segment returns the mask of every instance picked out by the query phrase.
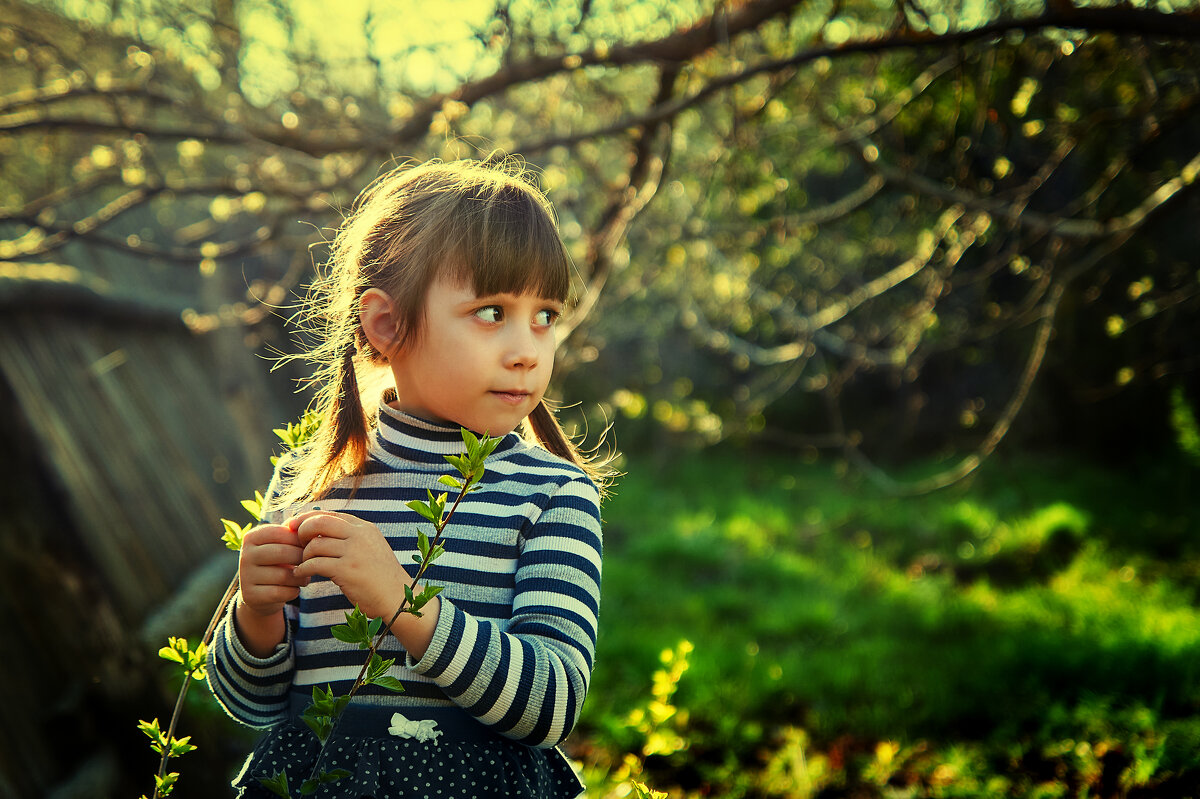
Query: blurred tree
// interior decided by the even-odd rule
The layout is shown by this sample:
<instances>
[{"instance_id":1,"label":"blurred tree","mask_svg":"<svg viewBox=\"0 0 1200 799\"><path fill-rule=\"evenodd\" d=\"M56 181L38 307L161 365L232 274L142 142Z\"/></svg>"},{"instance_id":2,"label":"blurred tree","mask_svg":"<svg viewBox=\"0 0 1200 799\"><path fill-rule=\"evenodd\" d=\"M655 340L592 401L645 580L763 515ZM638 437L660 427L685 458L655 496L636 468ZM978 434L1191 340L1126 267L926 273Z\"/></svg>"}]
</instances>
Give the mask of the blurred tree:
<instances>
[{"instance_id":1,"label":"blurred tree","mask_svg":"<svg viewBox=\"0 0 1200 799\"><path fill-rule=\"evenodd\" d=\"M903 488L920 491L959 480L993 451L1019 418L1028 436L1059 443L1165 441L1171 391L1195 398L1200 352L1193 320L1200 292L1196 258L1200 5L901 0L691 2L511 0L490 5L344 2L336 15L290 0L0 0L0 302L63 303L95 313L165 313L144 288L192 299L183 320L196 332L283 346L276 311L303 282L340 212L388 160L521 153L539 166L580 274L579 311L564 325L559 380L565 397L601 397L603 411L645 421L646 435L682 434L704 442L749 435L804 448L832 447L875 473L870 459L967 450L945 473ZM78 266L83 277L65 281L54 263Z\"/></svg>"}]
</instances>

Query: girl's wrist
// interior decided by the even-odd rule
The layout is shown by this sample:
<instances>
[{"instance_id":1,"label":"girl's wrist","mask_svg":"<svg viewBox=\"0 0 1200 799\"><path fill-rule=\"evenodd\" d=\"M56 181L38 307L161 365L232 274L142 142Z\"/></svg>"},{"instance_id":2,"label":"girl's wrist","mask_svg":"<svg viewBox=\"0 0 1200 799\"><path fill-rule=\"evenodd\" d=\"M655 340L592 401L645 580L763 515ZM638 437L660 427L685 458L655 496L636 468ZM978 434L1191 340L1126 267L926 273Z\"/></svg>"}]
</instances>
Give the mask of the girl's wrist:
<instances>
[{"instance_id":1,"label":"girl's wrist","mask_svg":"<svg viewBox=\"0 0 1200 799\"><path fill-rule=\"evenodd\" d=\"M440 597L434 597L421 610L421 617L407 612L400 614L390 628L393 634L400 642L404 648L414 660L419 660L423 657L431 642L440 616Z\"/></svg>"},{"instance_id":2,"label":"girl's wrist","mask_svg":"<svg viewBox=\"0 0 1200 799\"><path fill-rule=\"evenodd\" d=\"M282 612L283 605L274 605L266 607L258 606L243 601L239 601L235 607L235 613L250 614L255 618L264 619L270 619Z\"/></svg>"},{"instance_id":3,"label":"girl's wrist","mask_svg":"<svg viewBox=\"0 0 1200 799\"><path fill-rule=\"evenodd\" d=\"M256 657L269 657L284 639L286 634L286 622L281 608L271 613L263 613L239 600L235 605L232 617L235 633L245 649Z\"/></svg>"}]
</instances>

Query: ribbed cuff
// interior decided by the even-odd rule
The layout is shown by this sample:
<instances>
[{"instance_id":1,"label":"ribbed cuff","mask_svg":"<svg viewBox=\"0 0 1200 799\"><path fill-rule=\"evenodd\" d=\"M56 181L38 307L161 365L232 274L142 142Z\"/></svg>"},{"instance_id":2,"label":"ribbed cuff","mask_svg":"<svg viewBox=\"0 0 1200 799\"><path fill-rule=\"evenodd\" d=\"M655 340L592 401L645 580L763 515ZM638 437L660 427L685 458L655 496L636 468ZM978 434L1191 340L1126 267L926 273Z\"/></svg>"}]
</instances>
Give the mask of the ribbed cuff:
<instances>
[{"instance_id":1,"label":"ribbed cuff","mask_svg":"<svg viewBox=\"0 0 1200 799\"><path fill-rule=\"evenodd\" d=\"M438 667L444 656L448 658L456 651L458 645L451 646L451 638L460 637L465 615L443 594L439 599L440 606L439 617L430 642L421 660L414 660L411 654L406 654L406 666L416 673L435 678L438 673L444 671L445 666ZM456 626L460 632L455 634Z\"/></svg>"},{"instance_id":2,"label":"ribbed cuff","mask_svg":"<svg viewBox=\"0 0 1200 799\"><path fill-rule=\"evenodd\" d=\"M249 652L241 640L236 627L234 612L239 595L234 600L223 622L224 630L224 638L228 651L234 655L239 664L248 670L267 671L276 671L278 667L288 662L292 655L291 625L285 622L285 638L271 654L264 658L258 657Z\"/></svg>"}]
</instances>

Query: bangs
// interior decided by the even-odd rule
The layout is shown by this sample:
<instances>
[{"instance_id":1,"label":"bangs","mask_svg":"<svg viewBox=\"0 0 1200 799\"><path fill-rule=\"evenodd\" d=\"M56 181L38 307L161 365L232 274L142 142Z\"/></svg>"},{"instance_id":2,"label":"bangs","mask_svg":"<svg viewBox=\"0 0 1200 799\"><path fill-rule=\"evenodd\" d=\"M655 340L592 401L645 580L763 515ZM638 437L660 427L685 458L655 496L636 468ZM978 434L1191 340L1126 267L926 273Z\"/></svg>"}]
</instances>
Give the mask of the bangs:
<instances>
[{"instance_id":1,"label":"bangs","mask_svg":"<svg viewBox=\"0 0 1200 799\"><path fill-rule=\"evenodd\" d=\"M458 209L459 234L450 247L446 264L455 279L470 283L478 297L504 293L532 294L545 299L565 302L570 292L570 267L568 255L556 229L551 209L527 189L507 183L480 186L463 198Z\"/></svg>"}]
</instances>

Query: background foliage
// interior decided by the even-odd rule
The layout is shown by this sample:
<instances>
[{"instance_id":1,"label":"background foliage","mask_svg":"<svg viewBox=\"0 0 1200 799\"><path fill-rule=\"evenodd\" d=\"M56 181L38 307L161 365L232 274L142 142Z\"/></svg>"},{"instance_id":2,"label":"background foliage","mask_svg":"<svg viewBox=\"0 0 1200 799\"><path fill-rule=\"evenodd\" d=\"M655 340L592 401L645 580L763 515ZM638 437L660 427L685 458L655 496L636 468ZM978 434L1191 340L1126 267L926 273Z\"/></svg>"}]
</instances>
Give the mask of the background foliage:
<instances>
[{"instance_id":1,"label":"background foliage","mask_svg":"<svg viewBox=\"0 0 1200 799\"><path fill-rule=\"evenodd\" d=\"M1076 788L1133 768L1171 770L1132 751L1164 746L1160 722L1195 711L1185 654L1191 652L1194 504L1170 494L1199 459L1196 219L1200 137L1197 4L900 0L693 2L600 1L420 4L340 3L338 13L298 0L0 0L0 303L68 312L163 320L259 352L292 351L285 320L347 204L388 162L518 152L539 169L578 270L578 309L564 325L555 389L582 430L614 425L630 474L612 507L615 588L647 621L611 646L591 730L600 742L636 747L638 724L623 725L661 648L693 638L692 669L677 680L722 687L692 696L691 713L712 727L691 751L734 740L725 756L774 780L736 789L784 795L807 748L823 741L826 773L886 786L891 765L917 775L930 755L900 736L1009 730L1017 750L953 750L954 758L1077 770ZM1124 469L1165 459L1136 490L1095 480L1076 492L1067 468L1008 465L990 479L1026 486L1024 499L983 496L896 507L883 498L956 485L995 452L1062 453ZM621 581L658 580L650 567L666 559L688 567L673 604L642 607ZM695 633L713 618L746 617L746 593L787 596L731 639ZM684 773L661 752L643 764L682 785L733 779L739 768ZM662 508L662 534L622 537L630 506ZM752 474L719 509L688 493ZM1092 748L1047 755L1055 723ZM861 775L833 743L847 730L866 753ZM1020 700L999 708L983 696L1021 676ZM882 492L874 504L841 497L847 479ZM740 701L736 732L704 712ZM1143 517L1093 502L1118 490ZM719 445L690 471L673 456ZM742 699L723 674L756 673ZM816 675L781 690L770 657L784 674ZM733 447L751 447L764 471L750 471ZM1034 501L1039 480L1061 482L1059 494ZM1106 607L1164 614L1137 623ZM1119 739L1126 761L1105 768L1104 757ZM1004 649L979 667L980 649L997 639ZM1120 650L1104 672L1083 669ZM1040 629L1072 629L1068 644Z\"/></svg>"},{"instance_id":2,"label":"background foliage","mask_svg":"<svg viewBox=\"0 0 1200 799\"><path fill-rule=\"evenodd\" d=\"M0 186L5 274L44 281L47 262L117 261L169 291L212 298L184 319L198 333L236 324L287 349L275 311L302 284L341 210L386 161L516 152L540 167L580 272L580 304L558 367L563 396L603 399L604 408L709 442L743 434L838 450L855 459L974 449L985 456L1018 418L1027 440L1056 441L1117 454L1167 438L1167 396L1177 387L1195 405L1196 337L1187 323L1198 293L1190 220L1197 216L1195 4L813 2L464 4L441 20L404 3L351 5L335 26L307 4L221 0L210 4L5 1L0 138L5 164Z\"/></svg>"}]
</instances>

